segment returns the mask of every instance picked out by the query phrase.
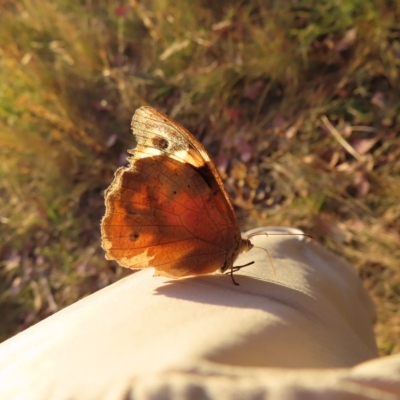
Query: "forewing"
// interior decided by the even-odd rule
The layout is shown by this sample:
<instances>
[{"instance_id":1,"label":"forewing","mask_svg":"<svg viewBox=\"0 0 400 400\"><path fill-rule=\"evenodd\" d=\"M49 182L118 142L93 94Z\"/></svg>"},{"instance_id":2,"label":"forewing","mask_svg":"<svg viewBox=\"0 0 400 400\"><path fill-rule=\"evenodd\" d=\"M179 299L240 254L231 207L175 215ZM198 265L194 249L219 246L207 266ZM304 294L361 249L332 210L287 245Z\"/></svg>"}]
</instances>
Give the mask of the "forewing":
<instances>
[{"instance_id":1,"label":"forewing","mask_svg":"<svg viewBox=\"0 0 400 400\"><path fill-rule=\"evenodd\" d=\"M217 200L218 206L236 228L238 229L238 226L232 203L228 195L217 170L205 149L192 134L181 125L166 115L150 107L141 107L135 113L132 120L132 129L138 144L136 148L130 152L133 156L133 160L137 160L141 158L150 157L162 154L174 159L181 163L188 163L200 174L207 183Z\"/></svg>"}]
</instances>

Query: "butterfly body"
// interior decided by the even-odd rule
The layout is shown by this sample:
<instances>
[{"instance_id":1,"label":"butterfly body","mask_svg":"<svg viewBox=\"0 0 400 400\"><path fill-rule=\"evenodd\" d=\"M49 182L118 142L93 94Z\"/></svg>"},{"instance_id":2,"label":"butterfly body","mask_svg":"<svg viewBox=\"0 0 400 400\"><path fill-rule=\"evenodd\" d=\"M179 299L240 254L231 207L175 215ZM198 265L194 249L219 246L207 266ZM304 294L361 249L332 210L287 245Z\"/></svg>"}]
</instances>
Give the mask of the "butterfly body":
<instances>
[{"instance_id":1,"label":"butterfly body","mask_svg":"<svg viewBox=\"0 0 400 400\"><path fill-rule=\"evenodd\" d=\"M102 245L106 252L106 258L116 260L120 265L134 269L139 268L154 267L157 275L162 275L174 278L211 273L219 269L224 271L232 267L239 253L249 250L252 246L248 240L242 238L233 207L215 167L202 145L182 126L165 115L149 107L142 107L136 111L132 121L132 129L137 141L137 147L131 151L130 166L118 169L113 182L106 192L106 213L101 223L102 237Z\"/></svg>"}]
</instances>

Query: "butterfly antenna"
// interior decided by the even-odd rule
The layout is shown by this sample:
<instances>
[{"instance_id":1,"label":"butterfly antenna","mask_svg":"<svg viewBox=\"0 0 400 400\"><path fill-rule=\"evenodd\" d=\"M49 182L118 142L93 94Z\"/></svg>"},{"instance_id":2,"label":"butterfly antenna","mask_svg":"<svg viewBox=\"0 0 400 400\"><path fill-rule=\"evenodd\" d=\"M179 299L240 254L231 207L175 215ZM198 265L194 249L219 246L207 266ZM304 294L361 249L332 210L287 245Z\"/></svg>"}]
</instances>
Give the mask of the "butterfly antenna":
<instances>
[{"instance_id":1,"label":"butterfly antenna","mask_svg":"<svg viewBox=\"0 0 400 400\"><path fill-rule=\"evenodd\" d=\"M269 236L269 235L274 236L284 235L285 236L304 236L309 238L313 240L312 236L302 233L303 234L291 233L275 233L261 232L257 232L248 236L247 239L260 235L264 235ZM231 266L230 271L226 274L230 274L232 281L236 286L240 286L235 280L233 276L233 273L239 271L240 269L253 264L256 263L253 261L241 266ZM257 246L253 246L254 248L258 248L263 250L266 251L267 255L272 266L275 278L277 277L277 275L275 267L269 252L268 251L268 250L262 247Z\"/></svg>"},{"instance_id":2,"label":"butterfly antenna","mask_svg":"<svg viewBox=\"0 0 400 400\"><path fill-rule=\"evenodd\" d=\"M302 236L307 237L313 240L314 240L312 236L308 234L302 233L275 233L261 232L257 232L248 236L247 239L260 235L273 236Z\"/></svg>"},{"instance_id":3,"label":"butterfly antenna","mask_svg":"<svg viewBox=\"0 0 400 400\"><path fill-rule=\"evenodd\" d=\"M262 247L257 246L253 246L254 248L258 248L263 250L266 251L267 254L273 270L275 278L277 277L276 270L271 257L270 254L267 249L266 249Z\"/></svg>"},{"instance_id":4,"label":"butterfly antenna","mask_svg":"<svg viewBox=\"0 0 400 400\"><path fill-rule=\"evenodd\" d=\"M259 235L263 235L270 236L268 235L275 236L304 236L309 238L313 240L312 236L302 233L277 233L259 232L255 232L247 237L247 239L251 239L251 238ZM258 246L254 246L254 248L258 248L264 250L267 254L270 262L273 269L275 278L277 277L277 275L275 267L271 257L270 254L267 249Z\"/></svg>"}]
</instances>

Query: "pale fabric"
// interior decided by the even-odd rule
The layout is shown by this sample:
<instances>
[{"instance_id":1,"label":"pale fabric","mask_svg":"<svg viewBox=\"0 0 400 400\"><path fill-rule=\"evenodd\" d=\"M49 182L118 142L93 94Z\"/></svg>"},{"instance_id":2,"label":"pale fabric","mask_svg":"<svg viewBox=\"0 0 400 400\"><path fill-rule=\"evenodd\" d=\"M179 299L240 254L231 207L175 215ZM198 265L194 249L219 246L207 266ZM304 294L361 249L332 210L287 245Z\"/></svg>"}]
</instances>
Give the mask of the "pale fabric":
<instances>
[{"instance_id":1,"label":"pale fabric","mask_svg":"<svg viewBox=\"0 0 400 400\"><path fill-rule=\"evenodd\" d=\"M328 252L316 243L301 236L262 236L252 238L254 245L268 249L273 267L265 250L256 248L238 259L238 265L254 260L255 264L234 274L240 286L234 286L229 276L219 274L175 280L153 276L152 269L140 271L68 307L0 345L0 399L201 399L205 398L222 399L396 399L400 392L400 356L378 359L373 330L374 307L353 269L342 260ZM289 229L274 232L298 232Z\"/></svg>"}]
</instances>

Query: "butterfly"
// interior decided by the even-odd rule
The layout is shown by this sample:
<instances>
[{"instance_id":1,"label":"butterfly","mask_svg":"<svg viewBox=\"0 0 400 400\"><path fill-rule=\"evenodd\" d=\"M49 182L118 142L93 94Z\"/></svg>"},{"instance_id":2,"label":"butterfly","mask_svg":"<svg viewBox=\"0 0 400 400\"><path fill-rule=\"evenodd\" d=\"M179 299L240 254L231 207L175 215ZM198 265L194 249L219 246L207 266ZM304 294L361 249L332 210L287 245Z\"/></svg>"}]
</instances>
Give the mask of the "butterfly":
<instances>
[{"instance_id":1,"label":"butterfly","mask_svg":"<svg viewBox=\"0 0 400 400\"><path fill-rule=\"evenodd\" d=\"M242 267L233 267L234 263L240 253L250 250L253 246L249 240L242 237L232 203L215 166L201 143L184 127L166 115L148 106L137 109L133 117L131 126L137 142L137 147L129 151L129 166L117 169L113 182L105 193L106 213L101 222L102 244L107 260L115 260L122 266L134 269L151 267L155 268L155 275L161 275L172 278L179 278L213 273L218 270L224 272L230 269L232 279L235 284L232 273Z\"/></svg>"}]
</instances>

